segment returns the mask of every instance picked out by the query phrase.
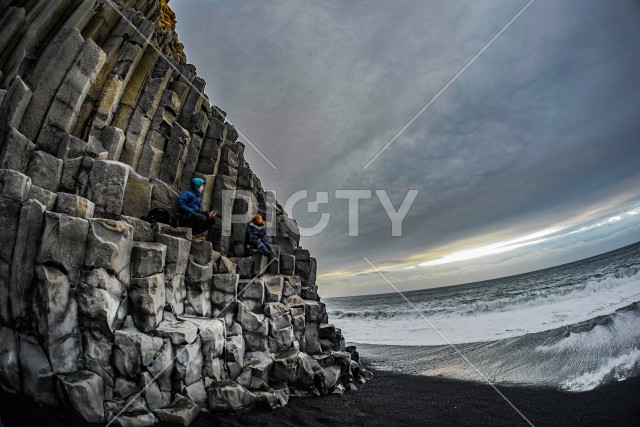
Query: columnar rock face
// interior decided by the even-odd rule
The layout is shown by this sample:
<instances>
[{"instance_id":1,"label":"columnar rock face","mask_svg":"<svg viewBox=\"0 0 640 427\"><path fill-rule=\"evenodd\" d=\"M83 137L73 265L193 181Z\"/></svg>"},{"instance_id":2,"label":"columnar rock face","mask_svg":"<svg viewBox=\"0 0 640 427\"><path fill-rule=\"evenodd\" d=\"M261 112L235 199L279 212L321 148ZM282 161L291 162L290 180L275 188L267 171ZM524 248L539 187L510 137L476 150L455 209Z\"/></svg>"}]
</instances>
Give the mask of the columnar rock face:
<instances>
[{"instance_id":1,"label":"columnar rock face","mask_svg":"<svg viewBox=\"0 0 640 427\"><path fill-rule=\"evenodd\" d=\"M40 403L64 406L90 422L142 426L164 421L188 426L201 411L242 412L258 404L274 408L288 404L289 397L341 392L370 377L359 365L356 349L346 347L340 330L330 325L316 285L316 260L300 247L298 228L250 169L236 130L204 94L205 83L186 60L174 29L175 17L164 0L66 1L0 1L0 240L0 386L6 392L24 393ZM218 209L222 218L210 232L206 242L193 242L191 230L141 220L153 207L175 211L177 197L193 177L205 178L204 209ZM267 217L277 257L270 263L259 254L248 253L244 243L246 224L231 224L232 215L257 212Z\"/></svg>"}]
</instances>

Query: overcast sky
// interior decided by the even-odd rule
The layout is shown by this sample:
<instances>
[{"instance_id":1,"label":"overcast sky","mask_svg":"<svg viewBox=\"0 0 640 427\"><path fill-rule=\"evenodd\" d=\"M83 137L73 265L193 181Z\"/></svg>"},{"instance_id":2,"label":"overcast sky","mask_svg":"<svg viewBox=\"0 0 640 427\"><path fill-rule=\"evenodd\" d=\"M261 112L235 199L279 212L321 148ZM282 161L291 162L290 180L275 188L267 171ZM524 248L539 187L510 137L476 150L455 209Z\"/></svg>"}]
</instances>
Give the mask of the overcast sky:
<instances>
[{"instance_id":1,"label":"overcast sky","mask_svg":"<svg viewBox=\"0 0 640 427\"><path fill-rule=\"evenodd\" d=\"M640 240L640 108L640 0L536 0L365 171L364 167L528 2L523 0L396 0L304 1L282 0L172 0L171 5L178 17L178 31L190 61L207 82L206 94L275 166L275 170L247 143L246 157L266 188L276 190L280 203L297 190L328 191L330 205L320 205L320 213L306 213L306 202L297 203L293 215L303 227L315 225L322 211L332 213L325 232L302 242L318 260L322 296L386 292L393 290L376 274L369 272L365 257L386 270L385 274L402 290L462 283L529 271L587 257ZM397 209L409 189L420 190L404 221L402 237L391 237L391 223L377 197L359 203L359 237L348 237L347 201L334 199L335 189L386 189Z\"/></svg>"}]
</instances>

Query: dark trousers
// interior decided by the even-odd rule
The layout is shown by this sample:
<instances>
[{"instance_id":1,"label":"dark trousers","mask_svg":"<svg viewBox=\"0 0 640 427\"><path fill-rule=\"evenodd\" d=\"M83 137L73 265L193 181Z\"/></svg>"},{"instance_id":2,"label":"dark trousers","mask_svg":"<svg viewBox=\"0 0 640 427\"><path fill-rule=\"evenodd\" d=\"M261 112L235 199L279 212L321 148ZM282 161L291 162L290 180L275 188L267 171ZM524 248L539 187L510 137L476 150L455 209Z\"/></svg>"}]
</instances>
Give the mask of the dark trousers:
<instances>
[{"instance_id":1,"label":"dark trousers","mask_svg":"<svg viewBox=\"0 0 640 427\"><path fill-rule=\"evenodd\" d=\"M269 244L268 241L261 240L256 238L251 238L249 242L252 247L259 250L262 254L266 256L271 255L271 249Z\"/></svg>"},{"instance_id":2,"label":"dark trousers","mask_svg":"<svg viewBox=\"0 0 640 427\"><path fill-rule=\"evenodd\" d=\"M194 213L187 216L183 216L181 222L181 226L191 228L195 234L201 234L205 232L211 228L215 223L215 218L210 217L201 213Z\"/></svg>"}]
</instances>

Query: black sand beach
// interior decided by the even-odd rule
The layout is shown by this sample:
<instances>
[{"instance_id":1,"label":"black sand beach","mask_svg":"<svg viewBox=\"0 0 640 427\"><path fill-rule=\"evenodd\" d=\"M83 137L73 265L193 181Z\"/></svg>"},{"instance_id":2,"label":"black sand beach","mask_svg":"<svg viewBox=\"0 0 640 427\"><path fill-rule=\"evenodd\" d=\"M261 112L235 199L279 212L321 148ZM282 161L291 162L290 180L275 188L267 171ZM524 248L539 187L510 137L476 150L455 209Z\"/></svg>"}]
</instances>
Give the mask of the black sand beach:
<instances>
[{"instance_id":1,"label":"black sand beach","mask_svg":"<svg viewBox=\"0 0 640 427\"><path fill-rule=\"evenodd\" d=\"M255 425L268 426L361 425L484 425L499 426L527 425L522 418L488 385L400 374L374 370L375 378L355 392L318 398L292 398L288 406L274 411L259 409L246 415L226 416L201 414L192 426L228 425L233 426ZM640 426L640 378L635 378L588 392L576 393L562 392L550 389L525 387L500 387L501 391L520 409L535 426L569 426ZM0 414L5 427L30 426L83 426L90 425L58 408L40 406L23 397L0 393Z\"/></svg>"}]
</instances>

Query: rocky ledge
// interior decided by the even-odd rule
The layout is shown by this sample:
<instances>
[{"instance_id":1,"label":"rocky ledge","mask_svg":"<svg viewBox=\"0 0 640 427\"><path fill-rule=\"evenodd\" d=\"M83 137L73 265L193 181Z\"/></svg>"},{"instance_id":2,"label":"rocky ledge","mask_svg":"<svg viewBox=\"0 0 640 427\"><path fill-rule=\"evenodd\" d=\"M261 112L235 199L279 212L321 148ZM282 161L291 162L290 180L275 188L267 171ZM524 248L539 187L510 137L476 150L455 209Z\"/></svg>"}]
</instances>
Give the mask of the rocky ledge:
<instances>
[{"instance_id":1,"label":"rocky ledge","mask_svg":"<svg viewBox=\"0 0 640 427\"><path fill-rule=\"evenodd\" d=\"M288 404L289 396L314 396L351 390L371 377L360 365L355 347L346 348L340 330L330 325L315 282L316 260L300 246L298 229L270 192L266 192L244 158L244 146L223 111L212 105L203 93L205 83L186 61L175 31L175 17L164 0L0 0L0 323L0 387L10 393L24 393L39 403L63 406L80 414L87 422L131 426L151 425L159 421L189 425L201 411L243 412L259 404L274 408ZM179 192L194 176L206 178L205 207L219 210L223 219L204 242L192 242L190 230L140 220L152 207L173 210ZM254 209L265 215L274 234L275 261L270 264L262 256L244 253L245 224L230 224L230 217ZM223 194L250 194L226 204Z\"/></svg>"}]
</instances>

